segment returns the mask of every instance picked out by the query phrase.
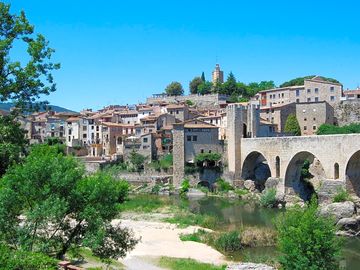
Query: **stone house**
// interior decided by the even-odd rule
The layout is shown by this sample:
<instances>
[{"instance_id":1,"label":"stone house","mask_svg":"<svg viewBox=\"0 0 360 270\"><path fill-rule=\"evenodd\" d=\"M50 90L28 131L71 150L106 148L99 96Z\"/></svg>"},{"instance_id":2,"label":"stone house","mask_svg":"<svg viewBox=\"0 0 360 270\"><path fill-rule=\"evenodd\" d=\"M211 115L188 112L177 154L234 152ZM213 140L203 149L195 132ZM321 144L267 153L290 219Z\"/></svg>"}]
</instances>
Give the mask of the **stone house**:
<instances>
[{"instance_id":1,"label":"stone house","mask_svg":"<svg viewBox=\"0 0 360 270\"><path fill-rule=\"evenodd\" d=\"M286 120L290 114L295 114L296 112L296 103L289 103L291 104L286 104L274 105L270 107L260 107L260 118L270 123L275 125L275 129L274 132L279 133L283 133L285 129Z\"/></svg>"},{"instance_id":2,"label":"stone house","mask_svg":"<svg viewBox=\"0 0 360 270\"><path fill-rule=\"evenodd\" d=\"M324 101L322 102L300 103L296 104L296 116L300 126L301 130L301 135L315 135L317 130L321 124L334 124L334 108L327 102Z\"/></svg>"},{"instance_id":3,"label":"stone house","mask_svg":"<svg viewBox=\"0 0 360 270\"><path fill-rule=\"evenodd\" d=\"M314 102L327 101L332 107L341 100L342 94L342 84L330 82L319 76L316 76L311 79L304 80L304 85L298 86L294 86L279 88L272 89L261 91L255 96L259 101L261 107L266 107L279 106L288 104L293 103Z\"/></svg>"}]
</instances>

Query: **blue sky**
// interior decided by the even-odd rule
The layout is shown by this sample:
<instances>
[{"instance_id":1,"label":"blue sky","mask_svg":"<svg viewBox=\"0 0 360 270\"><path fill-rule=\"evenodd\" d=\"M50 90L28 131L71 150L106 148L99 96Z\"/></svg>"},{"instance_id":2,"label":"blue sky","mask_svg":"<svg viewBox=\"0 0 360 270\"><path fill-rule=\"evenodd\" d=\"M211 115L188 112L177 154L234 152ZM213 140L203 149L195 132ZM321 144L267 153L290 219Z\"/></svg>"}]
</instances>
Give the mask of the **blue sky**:
<instances>
[{"instance_id":1,"label":"blue sky","mask_svg":"<svg viewBox=\"0 0 360 270\"><path fill-rule=\"evenodd\" d=\"M247 82L266 80L273 80L278 84L295 77L314 74L335 78L342 82L345 88L356 88L360 83L360 28L359 13L360 3L353 1L310 1L306 0L268 1L190 1L186 0L178 1L111 1L59 0L55 1L35 0L15 0L6 2L11 3L12 12L25 11L30 22L35 25L36 32L42 33L50 42L50 46L57 50L53 60L61 63L62 68L54 73L58 91L46 98L52 103L75 110L86 108L97 109L110 104L132 104L143 100L149 95L162 92L170 81L180 81L187 93L189 81L203 71L209 80L217 58L226 76L231 70L239 81Z\"/></svg>"}]
</instances>

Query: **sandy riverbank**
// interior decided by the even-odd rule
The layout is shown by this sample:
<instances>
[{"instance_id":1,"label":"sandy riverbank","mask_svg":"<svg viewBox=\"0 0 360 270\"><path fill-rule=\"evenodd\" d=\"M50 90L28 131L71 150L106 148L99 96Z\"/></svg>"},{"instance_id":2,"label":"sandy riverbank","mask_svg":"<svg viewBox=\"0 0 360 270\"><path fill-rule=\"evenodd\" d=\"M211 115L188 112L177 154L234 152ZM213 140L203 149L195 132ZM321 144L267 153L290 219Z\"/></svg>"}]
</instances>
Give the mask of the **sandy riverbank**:
<instances>
[{"instance_id":1,"label":"sandy riverbank","mask_svg":"<svg viewBox=\"0 0 360 270\"><path fill-rule=\"evenodd\" d=\"M211 247L204 244L190 241L181 241L179 237L181 233L185 234L192 233L200 228L198 227L192 226L182 229L173 224L163 222L146 220L121 219L113 222L121 222L122 226L132 229L137 237L141 237L141 241L136 246L134 250L130 252L122 262L131 269L132 269L131 265L138 263L144 263L149 262L149 258L159 257L164 256L178 258L191 258L201 262L219 265L227 263L226 258L219 252ZM156 270L160 268L152 268Z\"/></svg>"}]
</instances>

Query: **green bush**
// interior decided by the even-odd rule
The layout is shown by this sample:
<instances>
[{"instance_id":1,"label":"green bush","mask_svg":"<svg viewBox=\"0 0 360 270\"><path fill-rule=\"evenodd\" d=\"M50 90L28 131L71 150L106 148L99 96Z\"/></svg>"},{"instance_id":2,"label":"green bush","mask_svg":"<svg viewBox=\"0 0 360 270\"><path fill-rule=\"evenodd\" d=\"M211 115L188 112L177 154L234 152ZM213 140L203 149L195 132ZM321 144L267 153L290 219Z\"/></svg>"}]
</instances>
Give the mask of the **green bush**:
<instances>
[{"instance_id":1,"label":"green bush","mask_svg":"<svg viewBox=\"0 0 360 270\"><path fill-rule=\"evenodd\" d=\"M281 254L279 261L283 270L304 269L322 270L331 269L339 269L339 257L342 246L340 239L336 235L336 227L334 224L334 220L318 215L318 209L316 199L313 198L310 203L304 208L296 206L288 210L277 219L276 226L278 234L278 246Z\"/></svg>"},{"instance_id":2,"label":"green bush","mask_svg":"<svg viewBox=\"0 0 360 270\"><path fill-rule=\"evenodd\" d=\"M250 192L249 190L245 189L235 189L235 193L241 198L245 195L249 194Z\"/></svg>"},{"instance_id":3,"label":"green bush","mask_svg":"<svg viewBox=\"0 0 360 270\"><path fill-rule=\"evenodd\" d=\"M20 250L12 250L4 245L0 245L0 269L17 269L22 270L20 269L33 270L57 270L57 261L45 255L40 253L28 252Z\"/></svg>"},{"instance_id":4,"label":"green bush","mask_svg":"<svg viewBox=\"0 0 360 270\"><path fill-rule=\"evenodd\" d=\"M262 194L260 198L260 202L261 206L265 207L269 207L270 208L275 207L277 201L276 198L276 189L274 188L270 188L266 190L262 193Z\"/></svg>"},{"instance_id":5,"label":"green bush","mask_svg":"<svg viewBox=\"0 0 360 270\"><path fill-rule=\"evenodd\" d=\"M184 170L185 175L193 175L199 172L199 168L195 166L186 164Z\"/></svg>"},{"instance_id":6,"label":"green bush","mask_svg":"<svg viewBox=\"0 0 360 270\"><path fill-rule=\"evenodd\" d=\"M198 226L211 229L214 229L218 227L219 223L218 219L214 216L207 215L203 214L198 214L183 212L179 212L174 215L174 216L169 218L165 218L164 221L169 223L176 224L180 227L183 228L194 225L198 225Z\"/></svg>"},{"instance_id":7,"label":"green bush","mask_svg":"<svg viewBox=\"0 0 360 270\"><path fill-rule=\"evenodd\" d=\"M166 269L177 270L224 270L226 269L226 265L222 266L217 266L210 264L206 263L202 263L192 259L178 258L161 257L159 263L160 266L166 268Z\"/></svg>"},{"instance_id":8,"label":"green bush","mask_svg":"<svg viewBox=\"0 0 360 270\"><path fill-rule=\"evenodd\" d=\"M190 187L190 183L189 179L185 179L187 178L183 179L183 181L180 187L180 194L182 195L188 192L191 186Z\"/></svg>"},{"instance_id":9,"label":"green bush","mask_svg":"<svg viewBox=\"0 0 360 270\"><path fill-rule=\"evenodd\" d=\"M151 194L158 194L163 185L159 184L156 184L152 187Z\"/></svg>"},{"instance_id":10,"label":"green bush","mask_svg":"<svg viewBox=\"0 0 360 270\"><path fill-rule=\"evenodd\" d=\"M231 252L238 251L243 248L242 247L240 235L241 234L237 231L229 231L231 232L226 232L221 234L220 236L215 239L214 245L216 249L222 252L226 253Z\"/></svg>"},{"instance_id":11,"label":"green bush","mask_svg":"<svg viewBox=\"0 0 360 270\"><path fill-rule=\"evenodd\" d=\"M351 199L350 195L349 194L344 188L339 188L337 192L333 199L333 202L341 202L350 201Z\"/></svg>"},{"instance_id":12,"label":"green bush","mask_svg":"<svg viewBox=\"0 0 360 270\"><path fill-rule=\"evenodd\" d=\"M285 124L285 128L284 131L291 134L295 136L299 136L301 135L301 131L300 126L297 119L295 114L291 113L293 114L289 114L289 116L288 116Z\"/></svg>"},{"instance_id":13,"label":"green bush","mask_svg":"<svg viewBox=\"0 0 360 270\"><path fill-rule=\"evenodd\" d=\"M223 179L222 178L218 178L216 181L218 191L223 192L227 192L231 190L234 190L233 186L231 186L231 184Z\"/></svg>"},{"instance_id":14,"label":"green bush","mask_svg":"<svg viewBox=\"0 0 360 270\"><path fill-rule=\"evenodd\" d=\"M195 163L197 164L205 162L205 161L210 162L216 162L220 160L221 160L222 157L220 153L215 152L213 153L201 153L196 155L195 159Z\"/></svg>"},{"instance_id":15,"label":"green bush","mask_svg":"<svg viewBox=\"0 0 360 270\"><path fill-rule=\"evenodd\" d=\"M329 124L321 124L316 133L318 135L322 135L341 134L345 134L360 133L360 124L356 124L355 123L351 124L344 126L341 127Z\"/></svg>"}]
</instances>

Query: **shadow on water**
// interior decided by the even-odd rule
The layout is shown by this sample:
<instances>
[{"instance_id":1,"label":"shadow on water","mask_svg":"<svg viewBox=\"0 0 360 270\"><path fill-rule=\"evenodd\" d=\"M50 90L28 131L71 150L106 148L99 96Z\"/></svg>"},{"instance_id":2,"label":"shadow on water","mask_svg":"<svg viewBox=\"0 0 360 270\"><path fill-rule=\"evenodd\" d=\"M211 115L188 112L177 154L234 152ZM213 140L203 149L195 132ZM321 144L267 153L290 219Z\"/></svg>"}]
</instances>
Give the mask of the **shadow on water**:
<instances>
[{"instance_id":1,"label":"shadow on water","mask_svg":"<svg viewBox=\"0 0 360 270\"><path fill-rule=\"evenodd\" d=\"M270 227L274 228L274 221L277 216L285 211L284 210L263 208L255 205L256 204L248 204L235 200L233 201L216 197L206 197L199 199L194 199L186 200L178 198L174 199L174 203L195 213L211 215L216 217L219 221L219 229L224 230L232 230L239 229L245 226ZM261 262L265 257L267 259L276 257L278 253L275 247L258 247L254 248L247 248L239 252L230 254L231 259L244 261ZM343 251L344 260L342 262L343 269L352 270L356 270L360 269L360 238L347 238L345 241L345 245Z\"/></svg>"}]
</instances>

